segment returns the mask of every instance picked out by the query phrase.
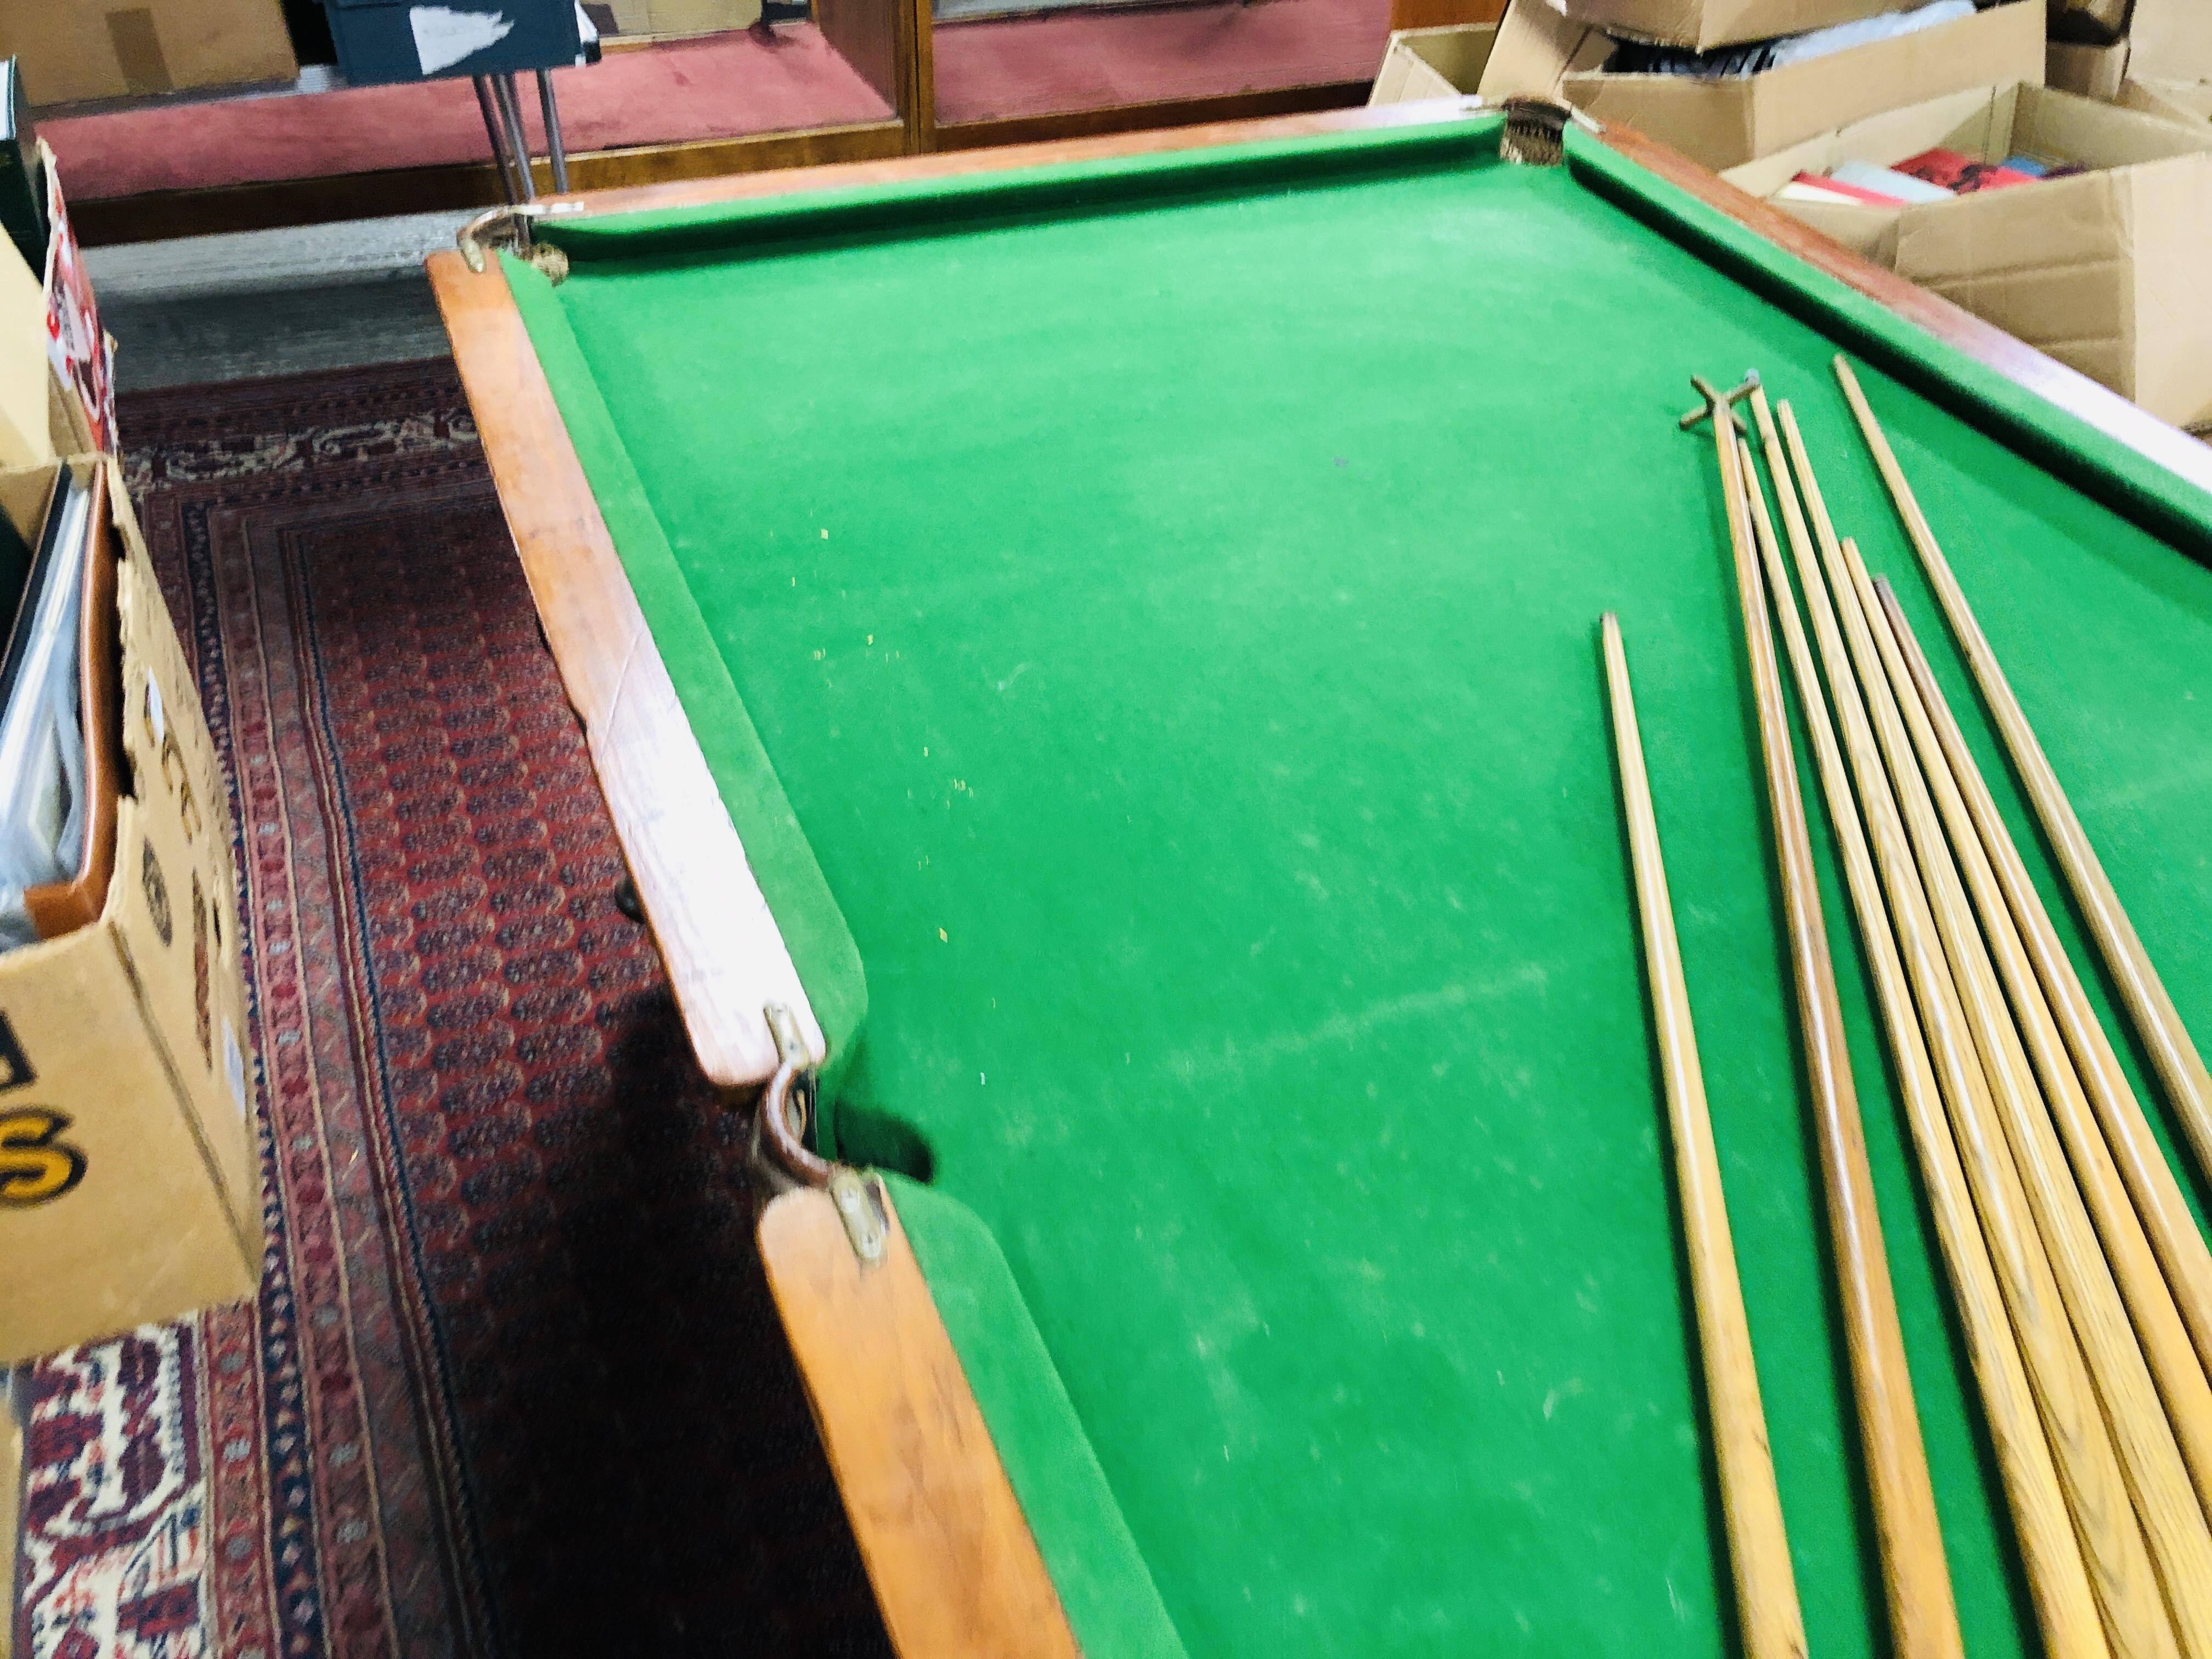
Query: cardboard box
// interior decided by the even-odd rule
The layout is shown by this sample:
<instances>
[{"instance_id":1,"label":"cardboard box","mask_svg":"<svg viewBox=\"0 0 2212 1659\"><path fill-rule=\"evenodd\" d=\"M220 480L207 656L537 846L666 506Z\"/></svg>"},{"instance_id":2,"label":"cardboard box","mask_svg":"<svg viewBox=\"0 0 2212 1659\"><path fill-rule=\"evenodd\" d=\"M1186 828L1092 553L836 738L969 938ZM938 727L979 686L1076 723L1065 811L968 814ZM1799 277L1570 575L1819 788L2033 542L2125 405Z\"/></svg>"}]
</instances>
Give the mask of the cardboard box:
<instances>
[{"instance_id":1,"label":"cardboard box","mask_svg":"<svg viewBox=\"0 0 2212 1659\"><path fill-rule=\"evenodd\" d=\"M161 93L196 86L295 80L299 72L277 0L14 0L0 8L0 57L19 56L27 96L34 106Z\"/></svg>"},{"instance_id":2,"label":"cardboard box","mask_svg":"<svg viewBox=\"0 0 2212 1659\"><path fill-rule=\"evenodd\" d=\"M761 0L612 0L610 8L620 33L625 36L653 35L684 35L732 31L750 27L761 18L763 8Z\"/></svg>"},{"instance_id":3,"label":"cardboard box","mask_svg":"<svg viewBox=\"0 0 2212 1659\"><path fill-rule=\"evenodd\" d=\"M2125 107L2194 126L2212 118L2212 7L2198 0L2136 0L2130 35L2103 46L2051 45L2049 83L2116 102Z\"/></svg>"},{"instance_id":4,"label":"cardboard box","mask_svg":"<svg viewBox=\"0 0 2212 1659\"><path fill-rule=\"evenodd\" d=\"M113 460L91 458L0 476L0 507L28 530L64 465L82 477L104 467L114 535L125 786L115 817L112 878L96 922L0 956L0 1256L10 1268L0 1290L0 1364L17 1361L252 1293L259 1283L264 1244L260 1182L228 797L194 686Z\"/></svg>"},{"instance_id":5,"label":"cardboard box","mask_svg":"<svg viewBox=\"0 0 2212 1659\"><path fill-rule=\"evenodd\" d=\"M33 273L10 240L0 240L0 468L43 465L58 455L112 452L115 447L112 342L101 330L89 282L69 217L52 150L40 140L37 149L46 198L47 234L43 273ZM35 333L45 369L33 364L29 349Z\"/></svg>"},{"instance_id":6,"label":"cardboard box","mask_svg":"<svg viewBox=\"0 0 2212 1659\"><path fill-rule=\"evenodd\" d=\"M33 466L50 461L55 453L51 428L50 372L45 301L40 277L29 269L11 241L0 242L0 468Z\"/></svg>"},{"instance_id":7,"label":"cardboard box","mask_svg":"<svg viewBox=\"0 0 2212 1659\"><path fill-rule=\"evenodd\" d=\"M1556 0L1559 8L1574 22L1599 27L1613 35L1705 51L1723 46L1803 33L1907 8L1908 0Z\"/></svg>"},{"instance_id":8,"label":"cardboard box","mask_svg":"<svg viewBox=\"0 0 2212 1659\"><path fill-rule=\"evenodd\" d=\"M1566 19L1542 0L1514 0L1486 51L1481 45L1483 25L1469 29L1468 47L1456 54L1429 30L1407 51L1457 89L1495 100L1516 93L1561 97L1599 119L1634 127L1716 169L1733 167L1877 112L1958 91L2017 81L2041 82L2045 71L2045 13L2039 0L2014 0L1969 18L1753 76L1712 81L1661 75L1613 75L1601 70L1613 43L1600 30ZM1401 58L1405 97L1443 95L1434 79L1414 74ZM1462 77L1478 53L1482 60L1472 85Z\"/></svg>"},{"instance_id":9,"label":"cardboard box","mask_svg":"<svg viewBox=\"0 0 2212 1659\"><path fill-rule=\"evenodd\" d=\"M1669 76L1613 76L1591 69L1566 73L1560 84L1565 98L1601 121L1620 121L1715 168L1733 166L1875 113L1972 88L2018 81L2041 83L2045 70L2045 14L2034 0L2012 0L1972 17L1748 76L1711 82Z\"/></svg>"},{"instance_id":10,"label":"cardboard box","mask_svg":"<svg viewBox=\"0 0 2212 1659\"><path fill-rule=\"evenodd\" d=\"M2129 72L2141 78L2184 82L2212 81L2212 6L2201 0L2136 0L2129 33L2132 51Z\"/></svg>"},{"instance_id":11,"label":"cardboard box","mask_svg":"<svg viewBox=\"0 0 2212 1659\"><path fill-rule=\"evenodd\" d=\"M46 190L47 244L42 286L50 365L58 398L54 429L58 448L69 453L112 453L117 449L112 341L102 330L89 278L63 195L58 167L51 149L41 140L37 147Z\"/></svg>"},{"instance_id":12,"label":"cardboard box","mask_svg":"<svg viewBox=\"0 0 2212 1659\"><path fill-rule=\"evenodd\" d=\"M1390 36L1384 57L1370 89L1370 105L1382 105L1465 95L1475 90L1491 56L1498 32L1495 25L1462 25L1396 31Z\"/></svg>"},{"instance_id":13,"label":"cardboard box","mask_svg":"<svg viewBox=\"0 0 2212 1659\"><path fill-rule=\"evenodd\" d=\"M2123 83L2117 101L2124 107L2193 127L2212 122L2212 82L2139 81L2130 78Z\"/></svg>"},{"instance_id":14,"label":"cardboard box","mask_svg":"<svg viewBox=\"0 0 2212 1659\"><path fill-rule=\"evenodd\" d=\"M1938 146L1994 161L2015 154L2082 161L2096 172L1904 208L1782 203L1777 204L2181 427L2212 422L2212 307L2203 303L2202 270L2212 258L2212 125L2197 129L2048 88L2022 84L1955 96L1875 118L1729 172L1729 180L1759 196L1771 196L1800 171L1820 173L1848 159L1888 165Z\"/></svg>"},{"instance_id":15,"label":"cardboard box","mask_svg":"<svg viewBox=\"0 0 2212 1659\"><path fill-rule=\"evenodd\" d=\"M2045 83L2055 88L2107 102L2118 101L2129 64L2130 44L2124 39L2106 46L2076 44L2052 40L2047 48Z\"/></svg>"}]
</instances>

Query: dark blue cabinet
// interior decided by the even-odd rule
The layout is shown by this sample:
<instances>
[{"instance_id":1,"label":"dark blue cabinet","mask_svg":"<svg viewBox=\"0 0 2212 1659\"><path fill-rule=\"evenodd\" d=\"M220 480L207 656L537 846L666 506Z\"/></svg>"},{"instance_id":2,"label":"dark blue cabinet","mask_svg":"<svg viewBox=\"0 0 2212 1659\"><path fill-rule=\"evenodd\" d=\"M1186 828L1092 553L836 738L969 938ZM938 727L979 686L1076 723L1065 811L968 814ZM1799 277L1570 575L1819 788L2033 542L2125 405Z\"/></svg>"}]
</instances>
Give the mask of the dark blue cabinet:
<instances>
[{"instance_id":1,"label":"dark blue cabinet","mask_svg":"<svg viewBox=\"0 0 2212 1659\"><path fill-rule=\"evenodd\" d=\"M439 77L506 75L586 62L586 43L574 0L325 0L343 75L353 85L379 84Z\"/></svg>"}]
</instances>

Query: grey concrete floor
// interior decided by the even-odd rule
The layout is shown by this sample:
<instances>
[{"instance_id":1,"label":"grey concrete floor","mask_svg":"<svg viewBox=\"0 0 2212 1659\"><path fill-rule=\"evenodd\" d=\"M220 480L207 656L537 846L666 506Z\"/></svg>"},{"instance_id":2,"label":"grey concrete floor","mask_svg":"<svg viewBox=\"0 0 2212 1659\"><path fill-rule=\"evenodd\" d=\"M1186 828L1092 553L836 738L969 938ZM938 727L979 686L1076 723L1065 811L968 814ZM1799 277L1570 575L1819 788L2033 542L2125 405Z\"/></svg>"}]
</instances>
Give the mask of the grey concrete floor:
<instances>
[{"instance_id":1,"label":"grey concrete floor","mask_svg":"<svg viewBox=\"0 0 2212 1659\"><path fill-rule=\"evenodd\" d=\"M464 214L440 214L360 221L340 224L125 245L88 251L87 264L105 327L116 341L118 387L129 391L441 356L450 350L421 266L426 252L451 246Z\"/></svg>"}]
</instances>

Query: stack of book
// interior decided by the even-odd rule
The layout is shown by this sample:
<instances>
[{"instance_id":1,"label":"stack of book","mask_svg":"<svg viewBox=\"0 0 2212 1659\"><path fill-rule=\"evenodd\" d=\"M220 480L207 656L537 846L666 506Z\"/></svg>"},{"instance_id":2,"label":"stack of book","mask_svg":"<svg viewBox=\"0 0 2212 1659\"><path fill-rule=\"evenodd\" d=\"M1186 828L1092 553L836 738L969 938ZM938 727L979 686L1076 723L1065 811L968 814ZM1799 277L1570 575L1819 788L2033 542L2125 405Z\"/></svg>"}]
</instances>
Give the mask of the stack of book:
<instances>
[{"instance_id":1,"label":"stack of book","mask_svg":"<svg viewBox=\"0 0 2212 1659\"><path fill-rule=\"evenodd\" d=\"M2030 155L2013 155L2000 162L1984 161L1953 149L1932 149L1888 167L1856 161L1841 163L1826 173L1800 173L1778 193L1777 200L1894 208L1950 199L1954 197L2033 184L2043 179L2078 174L2087 170L2080 164L2054 161Z\"/></svg>"},{"instance_id":2,"label":"stack of book","mask_svg":"<svg viewBox=\"0 0 2212 1659\"><path fill-rule=\"evenodd\" d=\"M0 953L40 939L35 890L73 882L84 864L89 807L83 711L83 652L86 580L95 547L94 489L64 466L59 472L34 545L0 514L0 613L11 618L0 658Z\"/></svg>"}]
</instances>

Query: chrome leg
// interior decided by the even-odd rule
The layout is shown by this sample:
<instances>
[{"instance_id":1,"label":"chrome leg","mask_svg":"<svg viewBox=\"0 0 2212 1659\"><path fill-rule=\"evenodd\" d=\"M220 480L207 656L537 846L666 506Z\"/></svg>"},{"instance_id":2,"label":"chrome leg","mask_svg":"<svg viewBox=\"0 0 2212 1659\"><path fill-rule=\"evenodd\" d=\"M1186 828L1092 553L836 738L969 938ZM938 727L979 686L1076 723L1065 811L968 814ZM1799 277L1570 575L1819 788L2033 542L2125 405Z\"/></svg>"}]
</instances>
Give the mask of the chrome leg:
<instances>
[{"instance_id":1,"label":"chrome leg","mask_svg":"<svg viewBox=\"0 0 2212 1659\"><path fill-rule=\"evenodd\" d=\"M494 77L495 97L509 134L511 151L516 161L524 203L535 202L537 196L529 146L514 76L510 73Z\"/></svg>"},{"instance_id":2,"label":"chrome leg","mask_svg":"<svg viewBox=\"0 0 2212 1659\"><path fill-rule=\"evenodd\" d=\"M492 151L492 156L500 174L503 194L510 206L520 201L501 113L497 110L490 77L481 75L471 77Z\"/></svg>"},{"instance_id":3,"label":"chrome leg","mask_svg":"<svg viewBox=\"0 0 2212 1659\"><path fill-rule=\"evenodd\" d=\"M563 137L550 70L541 69L536 72L543 119L548 143L554 188L556 192L566 193L570 188Z\"/></svg>"}]
</instances>

